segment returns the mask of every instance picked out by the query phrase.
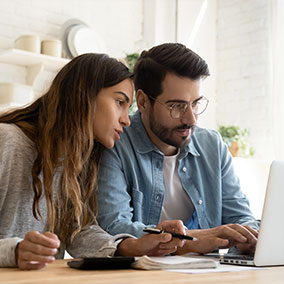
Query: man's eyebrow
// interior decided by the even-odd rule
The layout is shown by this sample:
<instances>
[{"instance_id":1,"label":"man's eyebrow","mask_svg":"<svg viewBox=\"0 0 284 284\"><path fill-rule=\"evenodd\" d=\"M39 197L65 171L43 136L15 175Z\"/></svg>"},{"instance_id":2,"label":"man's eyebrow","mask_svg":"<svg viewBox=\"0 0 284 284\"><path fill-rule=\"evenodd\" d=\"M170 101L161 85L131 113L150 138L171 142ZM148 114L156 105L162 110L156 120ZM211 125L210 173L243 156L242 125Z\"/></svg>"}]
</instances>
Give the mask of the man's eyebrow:
<instances>
[{"instance_id":1,"label":"man's eyebrow","mask_svg":"<svg viewBox=\"0 0 284 284\"><path fill-rule=\"evenodd\" d=\"M173 99L174 100L169 100L164 103L186 103L187 105L188 102L183 100ZM201 96L194 101L195 102L196 102L203 98L203 96Z\"/></svg>"},{"instance_id":2,"label":"man's eyebrow","mask_svg":"<svg viewBox=\"0 0 284 284\"><path fill-rule=\"evenodd\" d=\"M169 100L164 103L187 103L187 102L183 100L179 100L175 99L176 100Z\"/></svg>"},{"instance_id":3,"label":"man's eyebrow","mask_svg":"<svg viewBox=\"0 0 284 284\"><path fill-rule=\"evenodd\" d=\"M117 91L113 93L115 93L120 94L124 96L127 102L127 104L130 100L128 96L123 92L119 91Z\"/></svg>"}]
</instances>

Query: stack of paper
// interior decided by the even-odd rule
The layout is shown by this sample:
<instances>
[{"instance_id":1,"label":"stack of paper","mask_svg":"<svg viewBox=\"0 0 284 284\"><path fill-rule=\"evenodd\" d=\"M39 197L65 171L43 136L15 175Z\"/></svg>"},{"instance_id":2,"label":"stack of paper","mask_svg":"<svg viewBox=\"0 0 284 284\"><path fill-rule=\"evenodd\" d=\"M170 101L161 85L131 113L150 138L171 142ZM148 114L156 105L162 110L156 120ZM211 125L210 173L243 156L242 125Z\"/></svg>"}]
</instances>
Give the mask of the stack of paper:
<instances>
[{"instance_id":1,"label":"stack of paper","mask_svg":"<svg viewBox=\"0 0 284 284\"><path fill-rule=\"evenodd\" d=\"M215 268L218 266L218 262L212 259L202 258L183 256L173 256L153 257L144 256L140 257L135 257L135 261L131 265L133 268L149 270L158 270L162 269L166 270L171 269L192 269L211 268Z\"/></svg>"}]
</instances>

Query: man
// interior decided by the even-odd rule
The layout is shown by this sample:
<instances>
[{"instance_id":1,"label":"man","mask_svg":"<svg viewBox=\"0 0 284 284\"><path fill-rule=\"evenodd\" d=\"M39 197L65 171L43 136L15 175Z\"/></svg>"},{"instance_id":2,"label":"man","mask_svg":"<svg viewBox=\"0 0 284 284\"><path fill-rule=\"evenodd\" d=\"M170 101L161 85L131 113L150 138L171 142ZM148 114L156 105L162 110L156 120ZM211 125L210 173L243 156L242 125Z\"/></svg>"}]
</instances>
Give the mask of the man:
<instances>
[{"instance_id":1,"label":"man","mask_svg":"<svg viewBox=\"0 0 284 284\"><path fill-rule=\"evenodd\" d=\"M186 234L196 237L199 241L187 241L183 247L178 249L178 253L194 252L205 253L221 248L231 247L236 245L241 252L253 252L256 242L258 225L250 211L248 201L240 189L239 181L234 172L231 157L226 146L216 131L196 127L198 116L205 111L208 101L200 92L201 83L209 74L208 66L202 58L181 44L170 43L160 45L142 53L134 68L134 81L138 111L132 118L130 127L123 133L113 149L105 152L99 175L99 210L98 219L101 226L111 234L126 232L141 237L145 226L154 226L164 220L181 219L187 228Z\"/></svg>"}]
</instances>

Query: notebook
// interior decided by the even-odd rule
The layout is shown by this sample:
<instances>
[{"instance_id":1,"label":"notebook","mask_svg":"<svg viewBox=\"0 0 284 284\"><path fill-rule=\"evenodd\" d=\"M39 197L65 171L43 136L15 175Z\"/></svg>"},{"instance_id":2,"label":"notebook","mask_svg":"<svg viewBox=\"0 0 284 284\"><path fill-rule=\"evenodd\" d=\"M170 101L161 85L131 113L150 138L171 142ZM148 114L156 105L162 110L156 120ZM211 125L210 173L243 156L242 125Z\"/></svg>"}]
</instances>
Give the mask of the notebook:
<instances>
[{"instance_id":1,"label":"notebook","mask_svg":"<svg viewBox=\"0 0 284 284\"><path fill-rule=\"evenodd\" d=\"M208 259L188 256L173 256L153 257L144 256L135 259L137 260L130 266L137 269L154 270L159 270L164 269L162 270L175 269L194 269L215 268L218 266L218 262L212 259Z\"/></svg>"},{"instance_id":2,"label":"notebook","mask_svg":"<svg viewBox=\"0 0 284 284\"><path fill-rule=\"evenodd\" d=\"M283 224L284 212L284 161L275 160L271 164L265 197L260 228L254 256L233 255L229 253L222 256L220 262L224 264L251 265L249 266L269 266L284 265L284 228Z\"/></svg>"},{"instance_id":3,"label":"notebook","mask_svg":"<svg viewBox=\"0 0 284 284\"><path fill-rule=\"evenodd\" d=\"M87 258L77 259L67 262L69 267L83 270L87 270L124 269L134 268L148 270L187 269L217 268L219 262L212 259L198 258L199 257L178 256L174 256L152 257L145 256L139 257L123 257L115 256L113 257L109 257Z\"/></svg>"}]
</instances>

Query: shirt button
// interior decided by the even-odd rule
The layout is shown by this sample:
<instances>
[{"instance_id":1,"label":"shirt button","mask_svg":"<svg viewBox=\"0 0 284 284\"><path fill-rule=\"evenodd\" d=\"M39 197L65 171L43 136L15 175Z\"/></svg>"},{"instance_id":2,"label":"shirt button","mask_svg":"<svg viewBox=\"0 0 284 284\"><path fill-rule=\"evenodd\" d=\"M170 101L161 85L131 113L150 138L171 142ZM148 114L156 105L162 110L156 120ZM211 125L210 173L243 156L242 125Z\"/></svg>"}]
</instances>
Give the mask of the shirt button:
<instances>
[{"instance_id":1,"label":"shirt button","mask_svg":"<svg viewBox=\"0 0 284 284\"><path fill-rule=\"evenodd\" d=\"M182 169L183 172L186 172L187 170L186 166L185 168L184 166Z\"/></svg>"},{"instance_id":2,"label":"shirt button","mask_svg":"<svg viewBox=\"0 0 284 284\"><path fill-rule=\"evenodd\" d=\"M159 200L160 199L160 195L158 195L160 194L156 195L156 200Z\"/></svg>"},{"instance_id":3,"label":"shirt button","mask_svg":"<svg viewBox=\"0 0 284 284\"><path fill-rule=\"evenodd\" d=\"M200 205L204 202L202 200L198 200L198 204Z\"/></svg>"}]
</instances>

